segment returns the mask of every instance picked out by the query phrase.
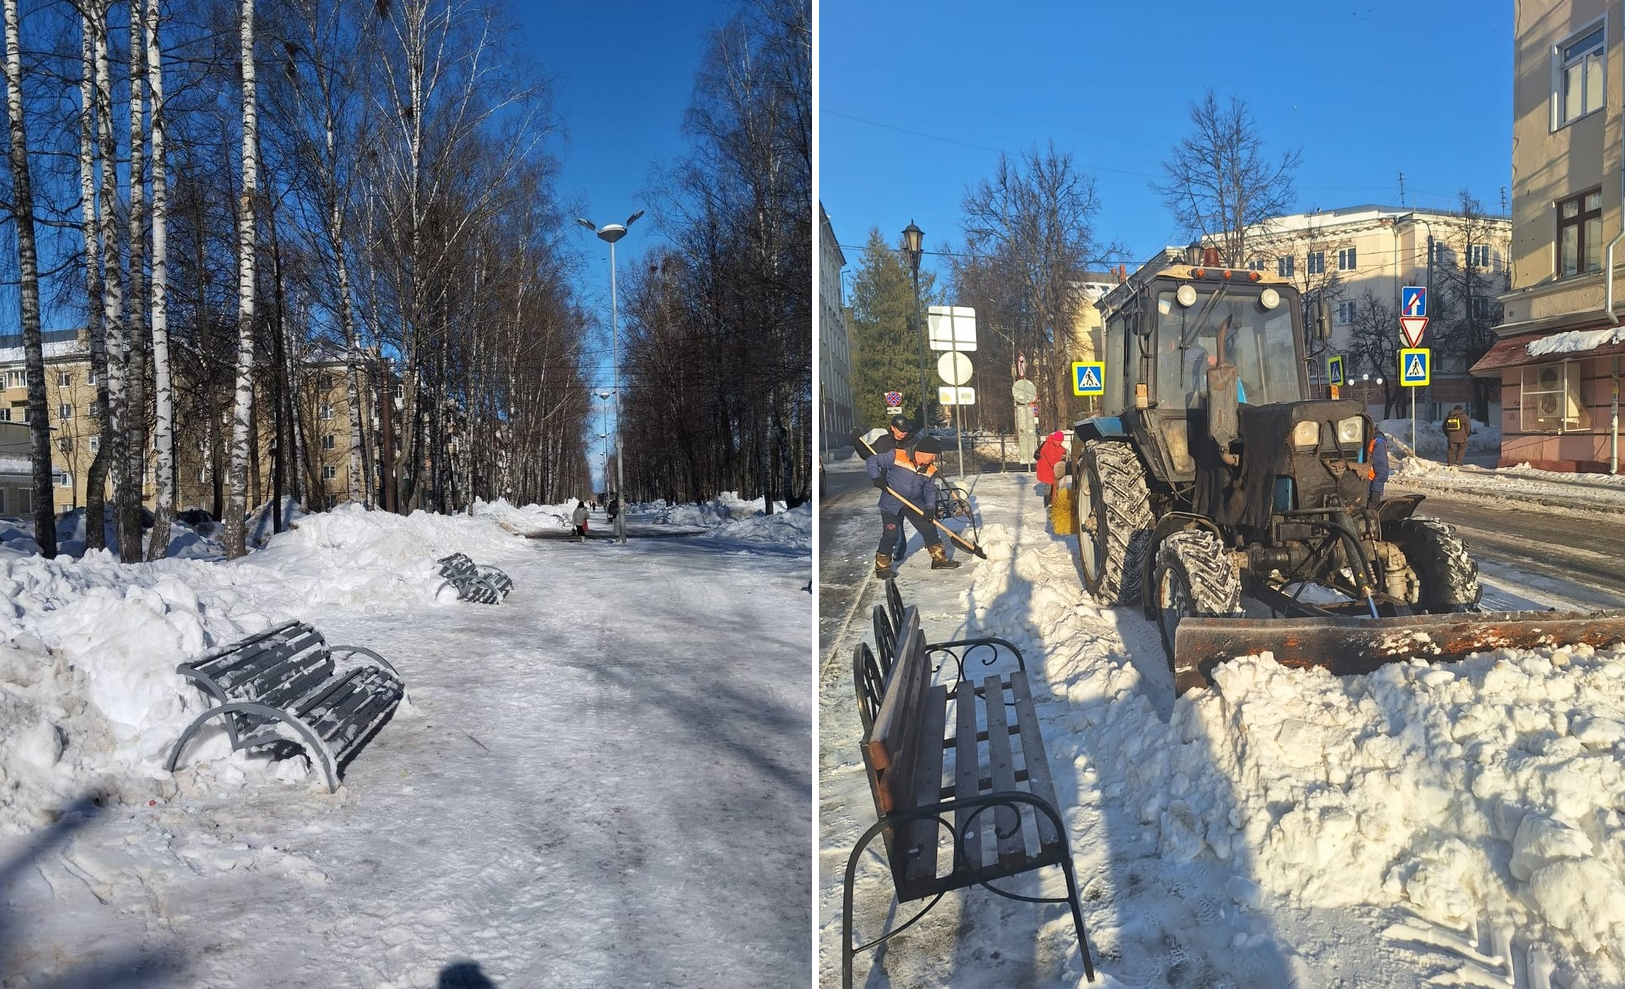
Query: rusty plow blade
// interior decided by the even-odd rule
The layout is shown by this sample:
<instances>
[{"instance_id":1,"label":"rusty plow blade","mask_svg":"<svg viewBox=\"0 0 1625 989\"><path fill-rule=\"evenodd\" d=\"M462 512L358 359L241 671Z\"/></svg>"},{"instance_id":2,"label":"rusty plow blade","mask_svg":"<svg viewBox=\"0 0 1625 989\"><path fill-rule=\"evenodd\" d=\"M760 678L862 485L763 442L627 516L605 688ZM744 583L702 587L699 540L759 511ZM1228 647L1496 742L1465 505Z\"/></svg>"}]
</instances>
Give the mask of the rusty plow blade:
<instances>
[{"instance_id":1,"label":"rusty plow blade","mask_svg":"<svg viewBox=\"0 0 1625 989\"><path fill-rule=\"evenodd\" d=\"M1320 666L1339 676L1369 673L1385 663L1418 659L1433 663L1458 661L1473 653L1502 648L1534 648L1585 644L1597 647L1625 641L1625 610L1607 610L1590 613L1545 611L1433 614L1373 619L1335 617L1267 619L1227 618L1185 618L1175 628L1174 674L1176 693L1211 685L1214 667L1228 659L1268 652L1282 665L1298 668Z\"/></svg>"}]
</instances>

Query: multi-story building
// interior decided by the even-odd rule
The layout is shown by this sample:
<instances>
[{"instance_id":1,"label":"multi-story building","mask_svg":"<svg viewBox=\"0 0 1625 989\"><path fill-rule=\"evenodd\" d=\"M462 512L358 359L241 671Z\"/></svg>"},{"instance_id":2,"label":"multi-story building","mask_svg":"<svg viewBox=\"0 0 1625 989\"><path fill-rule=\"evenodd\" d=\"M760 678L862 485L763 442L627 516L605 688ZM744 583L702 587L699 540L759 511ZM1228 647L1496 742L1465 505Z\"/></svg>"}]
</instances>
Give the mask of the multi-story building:
<instances>
[{"instance_id":1,"label":"multi-story building","mask_svg":"<svg viewBox=\"0 0 1625 989\"><path fill-rule=\"evenodd\" d=\"M1327 346L1312 342L1317 358L1340 353L1354 379L1353 396L1380 403L1384 391L1375 383L1382 378L1390 395L1395 394L1401 287L1411 285L1429 288L1428 314L1435 324L1421 343L1433 350L1432 384L1419 395L1427 414L1436 418L1437 409L1475 398L1469 365L1493 339L1490 329L1502 318L1497 298L1507 284L1511 229L1508 218L1472 210L1468 213L1372 205L1290 214L1249 232L1248 257L1236 264L1291 279L1307 299L1324 298L1331 316L1332 338ZM1495 402L1494 390L1479 389L1480 406Z\"/></svg>"},{"instance_id":2,"label":"multi-story building","mask_svg":"<svg viewBox=\"0 0 1625 989\"><path fill-rule=\"evenodd\" d=\"M100 443L99 425L92 412L96 396L96 382L91 370L88 344L79 329L42 332L42 346L46 369L46 395L54 445L52 461L57 473L55 507L59 512L84 504L85 480ZM26 424L28 415L24 352L21 335L0 337L0 374L4 379L4 398L0 402L0 420Z\"/></svg>"},{"instance_id":3,"label":"multi-story building","mask_svg":"<svg viewBox=\"0 0 1625 989\"><path fill-rule=\"evenodd\" d=\"M1501 381L1503 397L1501 464L1529 463L1545 469L1618 472L1620 367L1625 351L1625 281L1618 269L1625 261L1625 210L1622 205L1625 58L1621 46L1625 7L1620 0L1515 0L1512 147L1512 275L1510 289L1501 297L1507 314L1494 347L1473 366L1473 373Z\"/></svg>"},{"instance_id":4,"label":"multi-story building","mask_svg":"<svg viewBox=\"0 0 1625 989\"><path fill-rule=\"evenodd\" d=\"M850 355L848 325L841 280L841 274L846 262L827 214L820 203L820 265L818 322L819 344L820 448L827 450L850 445L849 434L854 425L854 411L850 380Z\"/></svg>"}]
</instances>

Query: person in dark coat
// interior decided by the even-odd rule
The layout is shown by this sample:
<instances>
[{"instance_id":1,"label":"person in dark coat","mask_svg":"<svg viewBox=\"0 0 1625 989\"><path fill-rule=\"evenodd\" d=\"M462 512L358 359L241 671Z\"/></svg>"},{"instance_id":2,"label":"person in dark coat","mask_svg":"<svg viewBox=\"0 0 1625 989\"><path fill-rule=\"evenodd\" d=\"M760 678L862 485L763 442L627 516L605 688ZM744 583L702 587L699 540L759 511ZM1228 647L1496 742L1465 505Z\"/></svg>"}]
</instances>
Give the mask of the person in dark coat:
<instances>
[{"instance_id":1,"label":"person in dark coat","mask_svg":"<svg viewBox=\"0 0 1625 989\"><path fill-rule=\"evenodd\" d=\"M909 443L913 440L914 421L901 414L896 414L889 419L886 432L870 444L862 440L862 432L855 429L852 434L854 445L861 450L867 447L871 454L888 454ZM893 562L900 562L905 554L907 538L906 530L900 525L897 530L897 542L890 553Z\"/></svg>"},{"instance_id":2,"label":"person in dark coat","mask_svg":"<svg viewBox=\"0 0 1625 989\"><path fill-rule=\"evenodd\" d=\"M1468 438L1474 431L1471 420L1459 404L1452 408L1443 421L1443 430L1447 439L1447 466L1458 467L1463 461Z\"/></svg>"},{"instance_id":3,"label":"person in dark coat","mask_svg":"<svg viewBox=\"0 0 1625 989\"><path fill-rule=\"evenodd\" d=\"M935 461L941 446L934 438L927 435L906 446L887 452L876 452L866 460L868 476L882 490L879 502L883 527L875 558L875 575L883 580L893 576L891 551L897 543L905 516L919 533L932 560L931 569L952 569L961 565L948 557L933 524L936 506ZM903 498L918 508L918 512L903 505Z\"/></svg>"}]
</instances>

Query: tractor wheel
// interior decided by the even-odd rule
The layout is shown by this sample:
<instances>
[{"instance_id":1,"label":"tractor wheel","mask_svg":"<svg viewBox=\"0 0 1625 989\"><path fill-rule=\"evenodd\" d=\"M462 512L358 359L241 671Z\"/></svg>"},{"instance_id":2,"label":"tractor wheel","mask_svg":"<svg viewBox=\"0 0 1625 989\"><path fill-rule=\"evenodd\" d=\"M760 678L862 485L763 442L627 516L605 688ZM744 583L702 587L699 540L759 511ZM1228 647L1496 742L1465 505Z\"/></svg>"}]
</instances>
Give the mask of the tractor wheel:
<instances>
[{"instance_id":1,"label":"tractor wheel","mask_svg":"<svg viewBox=\"0 0 1625 989\"><path fill-rule=\"evenodd\" d=\"M1094 440L1086 444L1078 466L1081 474L1074 490L1079 547L1084 585L1100 604L1110 606L1139 600L1145 549L1154 522L1144 470L1132 448L1125 443Z\"/></svg>"},{"instance_id":2,"label":"tractor wheel","mask_svg":"<svg viewBox=\"0 0 1625 989\"><path fill-rule=\"evenodd\" d=\"M1169 535L1158 546L1153 573L1153 602L1157 608L1162 638L1171 669L1174 661L1175 631L1179 622L1187 617L1232 617L1240 614L1241 582L1234 558L1216 534L1204 529L1187 529Z\"/></svg>"},{"instance_id":3,"label":"tractor wheel","mask_svg":"<svg viewBox=\"0 0 1625 989\"><path fill-rule=\"evenodd\" d=\"M1399 546L1421 583L1417 608L1426 613L1464 612L1477 605L1482 595L1478 565L1470 555L1466 543L1457 535L1453 526L1433 518L1413 517L1384 524L1384 535Z\"/></svg>"}]
</instances>

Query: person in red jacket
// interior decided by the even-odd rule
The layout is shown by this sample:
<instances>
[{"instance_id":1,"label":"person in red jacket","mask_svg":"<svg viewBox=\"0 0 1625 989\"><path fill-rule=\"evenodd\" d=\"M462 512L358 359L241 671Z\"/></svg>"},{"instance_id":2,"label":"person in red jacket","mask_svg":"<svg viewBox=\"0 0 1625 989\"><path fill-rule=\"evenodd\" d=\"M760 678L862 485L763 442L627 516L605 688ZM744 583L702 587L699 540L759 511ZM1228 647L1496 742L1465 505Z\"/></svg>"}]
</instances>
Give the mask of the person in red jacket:
<instances>
[{"instance_id":1,"label":"person in red jacket","mask_svg":"<svg viewBox=\"0 0 1625 989\"><path fill-rule=\"evenodd\" d=\"M1039 450L1036 463L1036 473L1038 481L1045 485L1044 502L1046 506L1050 503L1052 493L1057 480L1056 475L1056 467L1065 459L1065 433L1058 429L1047 437Z\"/></svg>"}]
</instances>

